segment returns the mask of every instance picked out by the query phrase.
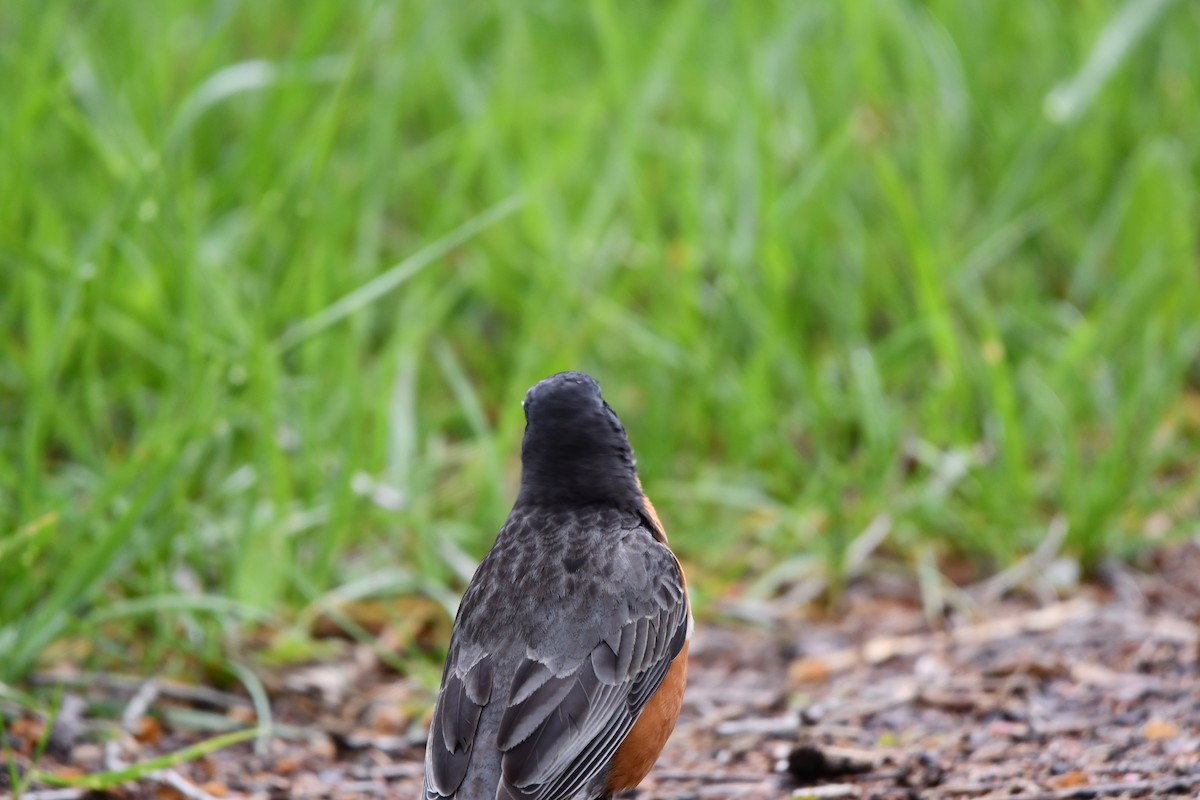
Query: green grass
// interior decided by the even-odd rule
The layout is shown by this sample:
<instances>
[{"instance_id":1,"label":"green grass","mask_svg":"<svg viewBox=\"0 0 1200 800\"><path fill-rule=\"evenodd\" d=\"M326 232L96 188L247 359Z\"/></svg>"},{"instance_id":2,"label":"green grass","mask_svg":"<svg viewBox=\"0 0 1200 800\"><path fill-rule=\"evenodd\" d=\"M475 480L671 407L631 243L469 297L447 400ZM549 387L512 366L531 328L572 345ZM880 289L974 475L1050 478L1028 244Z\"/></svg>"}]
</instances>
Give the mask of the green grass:
<instances>
[{"instance_id":1,"label":"green grass","mask_svg":"<svg viewBox=\"0 0 1200 800\"><path fill-rule=\"evenodd\" d=\"M621 3L41 3L22 0L0 9L0 613L0 680L18 678L65 643L87 642L90 659L165 670L197 663L227 671L231 644L246 623L307 618L336 589L347 596L420 592L452 601L465 559L484 553L515 492L524 389L565 367L593 371L630 429L646 482L703 597L802 553L838 573L851 540L884 512L894 521L886 546L902 561L961 554L985 567L1007 564L1037 544L1055 515L1068 520L1067 550L1087 563L1136 551L1151 532L1195 530L1200 449L1200 165L1200 5L1158 0L996 3L989 0Z\"/></svg>"}]
</instances>

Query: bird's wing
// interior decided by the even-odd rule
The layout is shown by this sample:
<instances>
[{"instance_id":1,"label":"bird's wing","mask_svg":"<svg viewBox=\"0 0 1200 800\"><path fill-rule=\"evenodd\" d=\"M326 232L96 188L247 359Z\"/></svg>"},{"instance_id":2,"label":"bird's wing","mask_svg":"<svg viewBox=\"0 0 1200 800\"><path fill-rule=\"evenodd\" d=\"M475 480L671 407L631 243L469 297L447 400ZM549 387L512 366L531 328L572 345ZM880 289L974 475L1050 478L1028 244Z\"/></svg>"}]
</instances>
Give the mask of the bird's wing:
<instances>
[{"instance_id":1,"label":"bird's wing","mask_svg":"<svg viewBox=\"0 0 1200 800\"><path fill-rule=\"evenodd\" d=\"M484 654L472 664L465 665L456 658L455 647L448 656L441 689L434 709L426 757L425 782L425 800L453 797L465 777L474 747L476 733L484 707L491 701L494 673L494 662L490 654Z\"/></svg>"},{"instance_id":2,"label":"bird's wing","mask_svg":"<svg viewBox=\"0 0 1200 800\"><path fill-rule=\"evenodd\" d=\"M636 595L625 618L594 632L597 643L581 661L562 663L556 652L532 653L517 667L500 724L497 745L503 753L501 787L514 800L556 800L572 798L604 772L646 704L661 685L671 664L685 644L689 625L689 613L681 572L675 559L665 547L655 542L652 547L664 555L644 591Z\"/></svg>"},{"instance_id":3,"label":"bird's wing","mask_svg":"<svg viewBox=\"0 0 1200 800\"><path fill-rule=\"evenodd\" d=\"M567 800L599 778L686 643L690 616L681 570L667 547L647 537L627 558L635 574L632 579L592 574L578 592L592 600L583 607L622 608L620 615L592 616L585 631L574 631L559 645L551 643L528 649L515 670L499 724L496 745L502 753L500 786L496 797L517 800ZM502 696L491 697L492 656L475 653L471 664L449 663L433 717L426 773L426 798L452 797L465 776L483 706ZM578 644L581 636L594 644L580 656Z\"/></svg>"}]
</instances>

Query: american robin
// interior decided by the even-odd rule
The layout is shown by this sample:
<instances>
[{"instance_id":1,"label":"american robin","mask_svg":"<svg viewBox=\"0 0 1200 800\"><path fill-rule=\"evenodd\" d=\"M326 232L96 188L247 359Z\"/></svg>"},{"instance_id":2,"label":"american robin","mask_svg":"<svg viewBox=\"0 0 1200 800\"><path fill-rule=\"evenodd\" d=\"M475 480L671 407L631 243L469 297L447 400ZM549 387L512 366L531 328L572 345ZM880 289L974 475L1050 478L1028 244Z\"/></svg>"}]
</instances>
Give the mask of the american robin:
<instances>
[{"instance_id":1,"label":"american robin","mask_svg":"<svg viewBox=\"0 0 1200 800\"><path fill-rule=\"evenodd\" d=\"M593 378L583 372L564 372L544 379L528 391L523 405L526 417L520 489L512 511L467 588L457 614L427 744L424 787L426 800L601 800L641 782L658 757L678 718L686 679L688 645L693 625L684 576L651 503L644 495L626 432Z\"/></svg>"}]
</instances>

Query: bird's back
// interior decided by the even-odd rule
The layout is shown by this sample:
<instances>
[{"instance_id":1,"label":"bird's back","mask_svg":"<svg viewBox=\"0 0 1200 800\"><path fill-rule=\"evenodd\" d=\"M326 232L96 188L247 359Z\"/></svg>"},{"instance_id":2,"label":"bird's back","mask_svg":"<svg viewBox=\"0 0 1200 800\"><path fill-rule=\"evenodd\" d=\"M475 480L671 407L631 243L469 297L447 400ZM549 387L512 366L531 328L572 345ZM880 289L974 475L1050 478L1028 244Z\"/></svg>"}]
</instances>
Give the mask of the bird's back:
<instances>
[{"instance_id":1,"label":"bird's back","mask_svg":"<svg viewBox=\"0 0 1200 800\"><path fill-rule=\"evenodd\" d=\"M677 561L649 527L644 516L617 509L599 506L577 509L516 508L474 576L462 600L449 651L443 683L455 674L466 675L486 658L490 675L489 697L471 728L470 757L455 794L440 795L427 783L427 798L452 797L458 800L541 797L537 794L496 794L503 782L505 743L503 729L506 716L512 717L519 694L512 692L520 670L534 664L555 676L572 676L604 640L620 636L621 630L640 620L670 636L687 612ZM543 800L570 800L601 797L607 773L599 769L578 795L547 795ZM434 725L446 725L446 715L462 716L458 706L435 711ZM433 731L430 738L431 753L441 732Z\"/></svg>"}]
</instances>

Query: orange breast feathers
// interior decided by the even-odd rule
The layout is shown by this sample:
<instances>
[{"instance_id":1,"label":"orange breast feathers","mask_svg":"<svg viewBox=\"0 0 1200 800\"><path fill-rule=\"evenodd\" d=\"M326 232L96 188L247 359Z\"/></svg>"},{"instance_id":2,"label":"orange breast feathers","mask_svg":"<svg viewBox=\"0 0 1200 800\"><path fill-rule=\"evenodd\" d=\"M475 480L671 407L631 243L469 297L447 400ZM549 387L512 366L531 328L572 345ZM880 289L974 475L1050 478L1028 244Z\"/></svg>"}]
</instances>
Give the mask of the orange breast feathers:
<instances>
[{"instance_id":1,"label":"orange breast feathers","mask_svg":"<svg viewBox=\"0 0 1200 800\"><path fill-rule=\"evenodd\" d=\"M647 775L657 760L674 728L680 713L686 680L688 655L690 642L685 642L684 646L672 664L662 684L643 710L641 715L614 755L607 791L613 793L636 787Z\"/></svg>"},{"instance_id":2,"label":"orange breast feathers","mask_svg":"<svg viewBox=\"0 0 1200 800\"><path fill-rule=\"evenodd\" d=\"M693 625L689 598L688 603L688 639L669 669L662 684L647 704L633 727L614 755L606 791L614 793L636 787L647 775L657 760L675 726L680 713L687 676L687 662ZM643 497L645 510L666 544L666 532L649 497ZM680 564L680 575L686 597L686 579Z\"/></svg>"}]
</instances>

